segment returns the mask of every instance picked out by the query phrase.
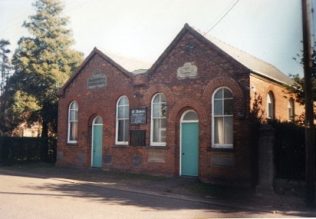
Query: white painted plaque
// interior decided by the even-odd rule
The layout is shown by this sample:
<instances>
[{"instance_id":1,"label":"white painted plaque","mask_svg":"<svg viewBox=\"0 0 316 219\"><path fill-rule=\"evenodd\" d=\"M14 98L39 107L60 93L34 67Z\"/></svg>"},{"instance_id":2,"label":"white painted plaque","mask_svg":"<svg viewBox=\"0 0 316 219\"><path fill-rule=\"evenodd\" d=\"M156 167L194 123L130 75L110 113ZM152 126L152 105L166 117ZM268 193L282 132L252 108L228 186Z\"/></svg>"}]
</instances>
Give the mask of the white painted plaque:
<instances>
[{"instance_id":1,"label":"white painted plaque","mask_svg":"<svg viewBox=\"0 0 316 219\"><path fill-rule=\"evenodd\" d=\"M177 69L177 77L178 79L193 78L197 77L198 69L196 65L195 66L193 62L187 62L182 66Z\"/></svg>"},{"instance_id":2,"label":"white painted plaque","mask_svg":"<svg viewBox=\"0 0 316 219\"><path fill-rule=\"evenodd\" d=\"M89 79L88 77L87 83L88 89L92 89L105 87L107 84L107 79L105 74L99 73L95 73L97 74L93 74Z\"/></svg>"}]
</instances>

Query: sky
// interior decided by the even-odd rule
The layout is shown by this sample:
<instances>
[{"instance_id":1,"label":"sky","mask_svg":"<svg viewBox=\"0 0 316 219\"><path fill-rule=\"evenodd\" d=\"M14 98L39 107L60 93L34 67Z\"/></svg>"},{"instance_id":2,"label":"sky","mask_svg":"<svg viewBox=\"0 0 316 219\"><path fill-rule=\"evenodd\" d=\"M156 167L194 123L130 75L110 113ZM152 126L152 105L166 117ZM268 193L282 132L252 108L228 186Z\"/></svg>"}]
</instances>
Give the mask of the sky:
<instances>
[{"instance_id":1,"label":"sky","mask_svg":"<svg viewBox=\"0 0 316 219\"><path fill-rule=\"evenodd\" d=\"M75 41L74 48L82 52L86 56L96 47L115 60L129 71L139 68L149 68L158 58L186 23L201 33L206 33L274 65L286 74L303 74L302 66L293 59L302 49L301 0L239 0L237 4L235 0L104 0L63 0L65 6L64 15L69 17L70 21L68 26L71 30ZM11 43L11 49L15 48L19 37L27 35L26 30L21 26L24 20L34 13L34 8L32 4L36 0L0 0L0 39L8 39Z\"/></svg>"}]
</instances>

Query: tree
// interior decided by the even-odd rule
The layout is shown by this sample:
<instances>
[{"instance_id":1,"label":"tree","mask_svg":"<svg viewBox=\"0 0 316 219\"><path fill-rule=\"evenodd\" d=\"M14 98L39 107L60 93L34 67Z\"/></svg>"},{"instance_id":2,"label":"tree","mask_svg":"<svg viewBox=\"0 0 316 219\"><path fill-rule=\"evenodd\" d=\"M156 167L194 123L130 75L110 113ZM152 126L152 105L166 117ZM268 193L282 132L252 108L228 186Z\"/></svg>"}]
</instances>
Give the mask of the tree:
<instances>
[{"instance_id":1,"label":"tree","mask_svg":"<svg viewBox=\"0 0 316 219\"><path fill-rule=\"evenodd\" d=\"M13 56L12 61L14 68L14 74L8 85L7 98L8 112L12 113L11 119L16 120L12 124L23 121L30 123L36 121L42 123L42 137L46 137L51 133L56 133L57 125L57 91L65 82L82 61L83 54L72 49L73 40L70 31L66 26L68 22L68 18L62 16L63 6L59 0L37 0L34 5L36 9L35 15L30 16L28 20L23 23L23 27L27 29L31 37L22 37L18 42L18 46Z\"/></svg>"},{"instance_id":2,"label":"tree","mask_svg":"<svg viewBox=\"0 0 316 219\"><path fill-rule=\"evenodd\" d=\"M295 94L297 101L298 101L302 104L305 104L304 82L304 78L299 76L298 74L293 74L295 75L290 75L294 82L294 84L290 86L288 86L288 89L290 92ZM311 74L312 82L312 95L313 101L316 101L316 48L313 48L312 57L312 76ZM299 61L303 66L304 61L302 55L298 54L296 55L298 56L293 59L295 60L299 60Z\"/></svg>"},{"instance_id":3,"label":"tree","mask_svg":"<svg viewBox=\"0 0 316 219\"><path fill-rule=\"evenodd\" d=\"M10 45L10 42L6 40L2 39L3 40L0 40L0 78L0 95L3 93L5 84L7 79L8 79L10 70L11 68L9 60L8 55L10 52L10 50L6 48L6 47Z\"/></svg>"}]
</instances>

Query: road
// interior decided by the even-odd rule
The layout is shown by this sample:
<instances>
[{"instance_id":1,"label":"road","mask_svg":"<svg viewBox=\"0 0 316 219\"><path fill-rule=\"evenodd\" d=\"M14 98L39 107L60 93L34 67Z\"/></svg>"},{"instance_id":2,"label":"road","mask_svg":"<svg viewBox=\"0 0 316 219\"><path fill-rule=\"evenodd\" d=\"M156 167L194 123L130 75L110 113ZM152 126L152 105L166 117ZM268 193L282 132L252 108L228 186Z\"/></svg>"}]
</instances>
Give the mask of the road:
<instances>
[{"instance_id":1,"label":"road","mask_svg":"<svg viewBox=\"0 0 316 219\"><path fill-rule=\"evenodd\" d=\"M239 210L229 209L205 203L161 196L137 193L92 185L84 182L73 182L68 180L53 178L45 178L25 176L16 176L1 173L0 176L0 218L10 218L14 219L21 218L39 218L43 219L50 218L54 219L71 218L165 218L199 218L222 217L282 217L282 215L275 214L267 212L246 212Z\"/></svg>"}]
</instances>

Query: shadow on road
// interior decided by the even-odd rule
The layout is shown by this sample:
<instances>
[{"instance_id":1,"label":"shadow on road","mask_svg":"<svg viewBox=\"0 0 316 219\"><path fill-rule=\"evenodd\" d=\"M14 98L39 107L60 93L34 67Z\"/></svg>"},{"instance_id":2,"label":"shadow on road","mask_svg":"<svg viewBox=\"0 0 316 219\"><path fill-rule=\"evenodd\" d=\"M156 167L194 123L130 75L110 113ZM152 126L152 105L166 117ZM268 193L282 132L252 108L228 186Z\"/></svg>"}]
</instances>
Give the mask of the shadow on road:
<instances>
[{"instance_id":1,"label":"shadow on road","mask_svg":"<svg viewBox=\"0 0 316 219\"><path fill-rule=\"evenodd\" d=\"M0 174L44 179L53 178L58 178L59 183L44 183L43 186L34 186L30 185L27 187L33 189L44 192L34 193L10 193L2 192L2 194L21 195L47 196L83 198L93 199L95 201L124 205L131 205L145 207L160 210L160 209L167 210L196 209L213 212L212 211L231 214L235 213L239 215L244 212L248 214L246 215L276 212L285 216L316 216L313 212L307 210L296 202L293 202L287 197L278 196L274 195L270 197L266 195L261 197L256 196L253 191L223 187L218 187L200 183L193 179L158 177L130 174L115 173L93 170L91 171L74 169L52 168L43 168L36 171L17 171L0 169ZM184 195L193 199L198 198L211 201L210 202L198 201L190 201L173 195ZM128 191L116 188L115 186L124 187L128 187ZM102 186L105 182L114 187L114 188ZM71 182L65 179L81 180L79 182ZM148 194L151 190L156 194ZM204 199L207 195L210 199ZM144 189L145 193L141 192Z\"/></svg>"}]
</instances>

